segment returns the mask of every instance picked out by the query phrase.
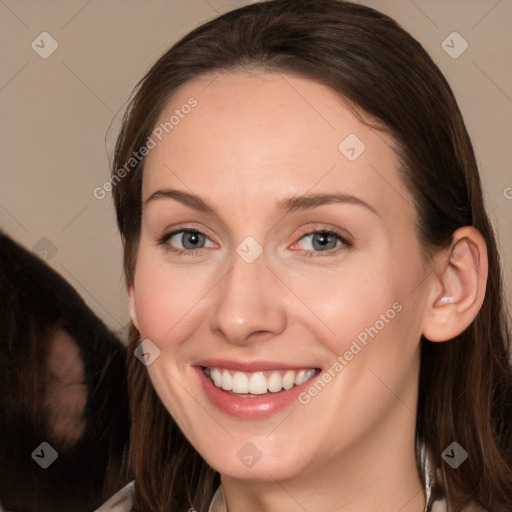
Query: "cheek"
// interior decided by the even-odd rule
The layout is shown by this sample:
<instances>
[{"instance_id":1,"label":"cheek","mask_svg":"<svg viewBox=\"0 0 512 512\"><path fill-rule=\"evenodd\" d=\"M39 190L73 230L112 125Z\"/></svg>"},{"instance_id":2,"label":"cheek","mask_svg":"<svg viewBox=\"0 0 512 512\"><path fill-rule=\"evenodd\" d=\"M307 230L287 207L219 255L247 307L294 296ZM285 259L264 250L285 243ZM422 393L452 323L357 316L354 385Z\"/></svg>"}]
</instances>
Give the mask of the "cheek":
<instances>
[{"instance_id":1,"label":"cheek","mask_svg":"<svg viewBox=\"0 0 512 512\"><path fill-rule=\"evenodd\" d=\"M149 338L161 347L168 346L188 337L197 326L200 316L204 314L204 308L210 297L212 290L219 279L218 273L208 265L190 265L186 264L180 265L167 261L164 251L157 250L141 243L135 275L135 306L141 339Z\"/></svg>"},{"instance_id":2,"label":"cheek","mask_svg":"<svg viewBox=\"0 0 512 512\"><path fill-rule=\"evenodd\" d=\"M307 309L302 306L301 311L306 311L310 327L314 324L321 326L323 343L335 354L339 355L351 350L357 351L353 344L355 339L363 349L375 340L379 340L382 347L391 346L394 354L402 350L406 344L410 344L412 349L420 335L421 315L423 301L421 296L422 290L419 285L425 277L425 271L417 254L411 253L406 265L401 257L400 261L394 256L398 251L389 250L351 259L346 266L341 266L335 270L322 269L311 272L297 273L292 282L293 289L298 291L297 295L304 298ZM403 256L407 250L401 250Z\"/></svg>"},{"instance_id":3,"label":"cheek","mask_svg":"<svg viewBox=\"0 0 512 512\"><path fill-rule=\"evenodd\" d=\"M391 275L383 257L379 258L380 264L375 261L366 261L356 255L348 261L346 265L342 265L337 268L318 268L311 271L297 272L291 279L291 288L297 291L297 296L302 299L303 305L301 311L306 311L306 317L325 327L324 332L326 340L333 340L334 344L353 338L367 327L379 320L381 314L385 314L399 298L399 293L391 279ZM394 313L392 309L390 316Z\"/></svg>"},{"instance_id":4,"label":"cheek","mask_svg":"<svg viewBox=\"0 0 512 512\"><path fill-rule=\"evenodd\" d=\"M183 271L166 263L163 257L155 251L148 251L141 247L137 263L135 278L135 306L140 333L142 338L148 338L158 343L175 338L169 335L171 331L183 329L187 322L187 317L199 303L205 292L205 278L198 268L197 272Z\"/></svg>"}]
</instances>

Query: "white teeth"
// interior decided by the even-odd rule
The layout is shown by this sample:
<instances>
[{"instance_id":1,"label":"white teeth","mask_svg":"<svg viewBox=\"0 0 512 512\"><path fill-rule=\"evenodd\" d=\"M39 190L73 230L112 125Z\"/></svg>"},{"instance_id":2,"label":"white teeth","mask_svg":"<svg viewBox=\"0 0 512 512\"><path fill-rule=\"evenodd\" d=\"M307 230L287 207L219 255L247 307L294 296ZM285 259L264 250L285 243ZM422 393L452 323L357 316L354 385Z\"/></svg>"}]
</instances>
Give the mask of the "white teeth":
<instances>
[{"instance_id":1,"label":"white teeth","mask_svg":"<svg viewBox=\"0 0 512 512\"><path fill-rule=\"evenodd\" d=\"M303 379L306 372L305 370L301 370L297 372L295 379L295 384L297 385L302 383L303 381L304 383Z\"/></svg>"},{"instance_id":2,"label":"white teeth","mask_svg":"<svg viewBox=\"0 0 512 512\"><path fill-rule=\"evenodd\" d=\"M282 387L283 389L283 384L281 375L277 372L273 372L268 379L267 382L268 391L272 392L276 392L281 391Z\"/></svg>"},{"instance_id":3,"label":"white teeth","mask_svg":"<svg viewBox=\"0 0 512 512\"><path fill-rule=\"evenodd\" d=\"M251 394L260 395L269 392L275 393L283 390L288 390L307 381L315 375L316 369L308 369L266 372L258 371L260 372L247 373L239 371L233 372L226 369L214 368L206 368L205 373L218 388L240 394Z\"/></svg>"},{"instance_id":4,"label":"white teeth","mask_svg":"<svg viewBox=\"0 0 512 512\"><path fill-rule=\"evenodd\" d=\"M291 389L294 386L295 382L295 371L289 370L289 372L288 370L283 378L283 386L285 390Z\"/></svg>"},{"instance_id":5,"label":"white teeth","mask_svg":"<svg viewBox=\"0 0 512 512\"><path fill-rule=\"evenodd\" d=\"M221 387L222 383L222 371L216 368L213 368L211 372L211 377L214 383L217 387Z\"/></svg>"},{"instance_id":6,"label":"white teeth","mask_svg":"<svg viewBox=\"0 0 512 512\"><path fill-rule=\"evenodd\" d=\"M223 390L225 390L229 391L233 389L233 378L231 374L228 370L224 370L222 374L222 384L221 386Z\"/></svg>"},{"instance_id":7,"label":"white teeth","mask_svg":"<svg viewBox=\"0 0 512 512\"><path fill-rule=\"evenodd\" d=\"M267 380L261 372L256 372L250 377L249 382L249 392L252 394L263 394L267 392Z\"/></svg>"},{"instance_id":8,"label":"white teeth","mask_svg":"<svg viewBox=\"0 0 512 512\"><path fill-rule=\"evenodd\" d=\"M233 378L233 385L232 392L237 393L245 394L249 392L249 380L246 374L242 372L235 372Z\"/></svg>"},{"instance_id":9,"label":"white teeth","mask_svg":"<svg viewBox=\"0 0 512 512\"><path fill-rule=\"evenodd\" d=\"M300 370L297 374L295 378L295 385L299 385L313 377L315 373L315 369L310 369L308 370Z\"/></svg>"}]
</instances>

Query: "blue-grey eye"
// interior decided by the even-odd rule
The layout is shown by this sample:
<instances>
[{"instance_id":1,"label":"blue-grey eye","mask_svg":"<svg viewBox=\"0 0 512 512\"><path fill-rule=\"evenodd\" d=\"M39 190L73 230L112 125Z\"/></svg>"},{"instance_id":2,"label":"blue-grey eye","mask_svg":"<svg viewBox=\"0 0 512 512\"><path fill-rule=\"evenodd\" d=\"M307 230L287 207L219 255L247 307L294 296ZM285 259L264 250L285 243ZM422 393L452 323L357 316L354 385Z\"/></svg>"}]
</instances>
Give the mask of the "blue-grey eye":
<instances>
[{"instance_id":1,"label":"blue-grey eye","mask_svg":"<svg viewBox=\"0 0 512 512\"><path fill-rule=\"evenodd\" d=\"M340 236L332 232L313 232L302 237L301 240L307 239L309 238L312 243L312 248L302 247L300 248L306 250L324 251L333 249L337 247L337 242L339 241L343 242Z\"/></svg>"},{"instance_id":2,"label":"blue-grey eye","mask_svg":"<svg viewBox=\"0 0 512 512\"><path fill-rule=\"evenodd\" d=\"M180 248L194 250L192 249L203 248L207 237L203 234L196 231L181 230L175 233L168 238L168 243L174 246L178 245L179 248L178 240L182 245Z\"/></svg>"}]
</instances>

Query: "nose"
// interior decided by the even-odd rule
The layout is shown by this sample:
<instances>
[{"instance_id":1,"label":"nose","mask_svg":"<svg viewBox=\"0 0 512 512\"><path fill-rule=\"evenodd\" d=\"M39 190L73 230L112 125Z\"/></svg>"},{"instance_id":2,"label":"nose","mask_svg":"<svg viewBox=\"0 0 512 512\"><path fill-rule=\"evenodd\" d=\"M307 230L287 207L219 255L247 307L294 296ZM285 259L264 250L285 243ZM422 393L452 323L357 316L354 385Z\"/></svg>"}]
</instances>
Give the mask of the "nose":
<instances>
[{"instance_id":1,"label":"nose","mask_svg":"<svg viewBox=\"0 0 512 512\"><path fill-rule=\"evenodd\" d=\"M273 338L283 332L286 326L285 295L285 287L268 266L264 251L257 259L250 263L244 260L238 253L234 253L231 262L231 267L215 289L214 304L210 314L210 327L214 333L221 334L230 344L241 345L247 344L257 339Z\"/></svg>"}]
</instances>

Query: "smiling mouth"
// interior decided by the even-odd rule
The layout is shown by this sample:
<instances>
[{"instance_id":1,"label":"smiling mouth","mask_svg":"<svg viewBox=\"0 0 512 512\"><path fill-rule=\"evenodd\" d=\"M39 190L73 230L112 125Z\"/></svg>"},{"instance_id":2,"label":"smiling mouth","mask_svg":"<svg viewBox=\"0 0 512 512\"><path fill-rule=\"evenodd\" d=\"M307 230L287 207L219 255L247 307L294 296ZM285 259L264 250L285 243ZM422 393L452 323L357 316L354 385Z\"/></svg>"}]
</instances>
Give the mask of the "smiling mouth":
<instances>
[{"instance_id":1,"label":"smiling mouth","mask_svg":"<svg viewBox=\"0 0 512 512\"><path fill-rule=\"evenodd\" d=\"M204 373L216 387L232 394L241 396L262 395L268 393L278 393L284 390L286 391L307 381L313 378L321 370L313 368L309 368L297 370L275 370L251 372L233 371L224 368L210 367L201 367Z\"/></svg>"}]
</instances>

